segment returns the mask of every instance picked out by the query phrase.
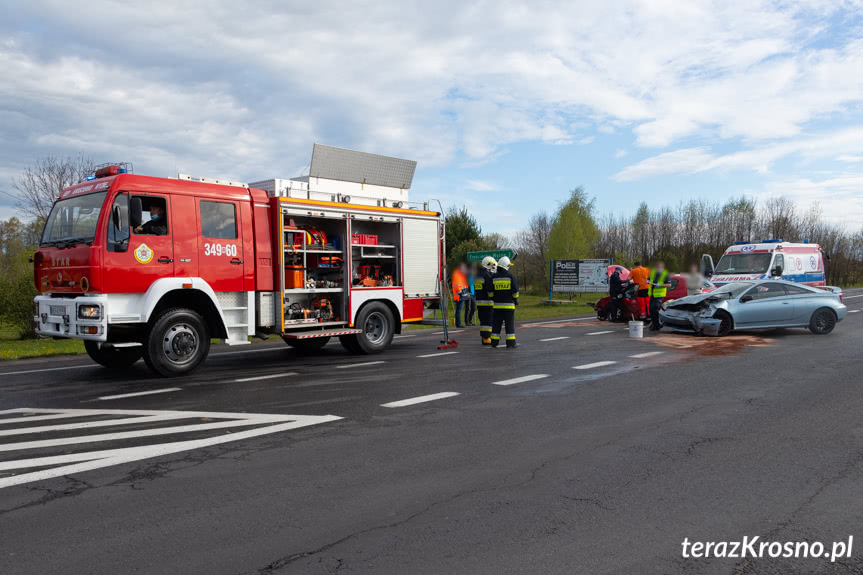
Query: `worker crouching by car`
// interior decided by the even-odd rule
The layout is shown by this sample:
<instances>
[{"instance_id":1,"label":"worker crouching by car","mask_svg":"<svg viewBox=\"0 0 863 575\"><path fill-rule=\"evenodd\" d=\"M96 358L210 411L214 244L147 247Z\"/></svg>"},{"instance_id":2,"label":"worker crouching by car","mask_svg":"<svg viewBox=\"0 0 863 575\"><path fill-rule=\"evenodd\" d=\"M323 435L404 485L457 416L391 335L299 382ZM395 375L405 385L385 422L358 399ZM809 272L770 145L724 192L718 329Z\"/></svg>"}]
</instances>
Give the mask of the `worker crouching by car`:
<instances>
[{"instance_id":1,"label":"worker crouching by car","mask_svg":"<svg viewBox=\"0 0 863 575\"><path fill-rule=\"evenodd\" d=\"M504 256L497 263L497 270L492 279L492 289L490 294L493 302L493 319L491 339L491 346L498 347L500 340L501 329L505 324L506 348L517 348L514 318L515 308L518 303L518 286L516 278L509 270L511 263L508 257Z\"/></svg>"},{"instance_id":2,"label":"worker crouching by car","mask_svg":"<svg viewBox=\"0 0 863 575\"><path fill-rule=\"evenodd\" d=\"M493 277L497 270L497 262L490 256L486 256L482 261L480 270L474 282L478 318L480 326L480 334L483 345L491 345L492 326L493 318L493 303L489 293L493 291Z\"/></svg>"}]
</instances>

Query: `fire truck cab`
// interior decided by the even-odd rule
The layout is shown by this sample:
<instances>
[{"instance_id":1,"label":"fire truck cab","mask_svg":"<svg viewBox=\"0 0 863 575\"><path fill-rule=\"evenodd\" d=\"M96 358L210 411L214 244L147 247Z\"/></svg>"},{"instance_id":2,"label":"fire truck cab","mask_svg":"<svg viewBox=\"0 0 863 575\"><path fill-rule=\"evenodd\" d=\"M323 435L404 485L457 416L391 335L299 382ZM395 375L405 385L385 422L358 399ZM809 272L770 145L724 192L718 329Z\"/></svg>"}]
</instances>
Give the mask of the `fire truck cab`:
<instances>
[{"instance_id":1,"label":"fire truck cab","mask_svg":"<svg viewBox=\"0 0 863 575\"><path fill-rule=\"evenodd\" d=\"M343 345L354 353L377 353L386 349L404 322L422 321L426 302L439 299L444 248L440 213L407 201L416 162L315 144L309 176L287 180L269 179L251 185L179 175L177 179L134 175L126 164L101 166L91 179L63 190L46 222L39 250L34 256L34 282L39 291L35 321L40 336L83 339L90 358L109 368L125 368L143 357L149 367L164 377L190 373L207 357L212 337L231 345L248 344L250 335L278 334L290 345L307 352L322 348L331 337L339 337Z\"/></svg>"}]
</instances>

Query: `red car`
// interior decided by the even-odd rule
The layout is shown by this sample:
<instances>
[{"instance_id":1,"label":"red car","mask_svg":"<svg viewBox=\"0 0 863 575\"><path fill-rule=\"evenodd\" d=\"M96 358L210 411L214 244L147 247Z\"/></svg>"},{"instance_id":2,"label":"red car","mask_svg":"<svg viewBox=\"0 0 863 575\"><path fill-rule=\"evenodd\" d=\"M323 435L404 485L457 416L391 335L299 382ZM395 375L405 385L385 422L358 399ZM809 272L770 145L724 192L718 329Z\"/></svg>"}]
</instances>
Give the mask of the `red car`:
<instances>
[{"instance_id":1,"label":"red car","mask_svg":"<svg viewBox=\"0 0 863 575\"><path fill-rule=\"evenodd\" d=\"M636 285L630 285L626 290L617 311L617 318L608 318L608 304L610 303L611 297L607 295L596 302L593 306L597 313L597 317L601 320L620 321L625 321L636 320L639 315L638 303L636 299ZM687 296L686 278L680 274L674 274L668 279L671 286L667 291L666 297L662 300L664 301L679 299ZM714 286L705 280L702 291L710 291Z\"/></svg>"}]
</instances>

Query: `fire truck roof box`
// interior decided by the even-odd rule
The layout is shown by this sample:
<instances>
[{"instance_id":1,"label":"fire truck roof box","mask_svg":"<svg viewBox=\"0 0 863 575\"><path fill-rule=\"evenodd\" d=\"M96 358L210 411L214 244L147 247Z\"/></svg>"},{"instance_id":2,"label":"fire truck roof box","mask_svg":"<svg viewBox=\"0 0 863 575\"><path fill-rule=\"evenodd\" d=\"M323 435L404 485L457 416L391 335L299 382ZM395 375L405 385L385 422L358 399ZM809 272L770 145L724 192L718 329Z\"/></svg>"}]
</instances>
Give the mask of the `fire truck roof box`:
<instances>
[{"instance_id":1,"label":"fire truck roof box","mask_svg":"<svg viewBox=\"0 0 863 575\"><path fill-rule=\"evenodd\" d=\"M289 179L272 179L249 183L250 187L266 190L271 196L291 197L372 205L392 205L407 202L409 190L416 167L416 161L402 159L318 144L314 144L312 158L308 175Z\"/></svg>"}]
</instances>

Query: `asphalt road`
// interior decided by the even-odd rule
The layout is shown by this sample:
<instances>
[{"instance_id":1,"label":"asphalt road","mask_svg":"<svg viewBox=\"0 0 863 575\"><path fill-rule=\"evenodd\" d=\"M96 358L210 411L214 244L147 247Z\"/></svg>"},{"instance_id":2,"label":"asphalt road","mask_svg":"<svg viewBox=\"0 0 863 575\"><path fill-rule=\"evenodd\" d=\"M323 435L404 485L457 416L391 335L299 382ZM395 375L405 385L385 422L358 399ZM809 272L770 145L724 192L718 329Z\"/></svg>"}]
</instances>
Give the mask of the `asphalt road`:
<instances>
[{"instance_id":1,"label":"asphalt road","mask_svg":"<svg viewBox=\"0 0 863 575\"><path fill-rule=\"evenodd\" d=\"M155 574L354 573L435 574L582 573L715 573L728 574L863 573L863 392L860 375L863 333L863 290L847 290L846 303L853 312L827 337L800 329L774 330L719 339L667 334L632 340L622 326L585 319L519 325L517 350L482 348L475 330L453 334L461 343L455 353L440 354L432 330L400 337L384 355L359 357L331 343L320 356L302 357L281 343L218 351L194 376L177 380L154 379L141 363L122 375L107 371L82 358L7 362L0 365L0 574ZM686 559L681 556L682 541L736 541L755 536L771 541L844 541L854 535L853 553L832 564L825 558Z\"/></svg>"}]
</instances>

